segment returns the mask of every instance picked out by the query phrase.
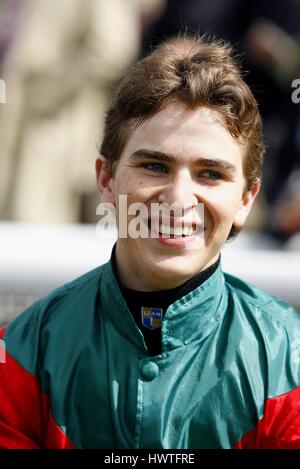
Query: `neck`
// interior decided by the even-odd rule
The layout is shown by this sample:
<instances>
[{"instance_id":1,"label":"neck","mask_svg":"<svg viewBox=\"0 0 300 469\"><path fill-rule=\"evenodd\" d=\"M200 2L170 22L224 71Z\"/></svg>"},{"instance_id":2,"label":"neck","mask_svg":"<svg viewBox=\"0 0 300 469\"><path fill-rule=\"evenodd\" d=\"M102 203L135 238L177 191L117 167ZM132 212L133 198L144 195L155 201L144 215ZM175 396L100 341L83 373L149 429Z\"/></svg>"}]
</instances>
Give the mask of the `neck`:
<instances>
[{"instance_id":1,"label":"neck","mask_svg":"<svg viewBox=\"0 0 300 469\"><path fill-rule=\"evenodd\" d=\"M177 277L161 277L157 275L153 276L153 274L147 275L147 268L143 269L143 272L139 272L132 266L131 261L123 252L118 242L117 242L113 251L115 262L115 268L118 274L118 278L124 287L137 291L146 292L170 290L179 287L187 282L196 275L206 270L217 262L220 256L219 253L211 259L197 271L188 276Z\"/></svg>"}]
</instances>

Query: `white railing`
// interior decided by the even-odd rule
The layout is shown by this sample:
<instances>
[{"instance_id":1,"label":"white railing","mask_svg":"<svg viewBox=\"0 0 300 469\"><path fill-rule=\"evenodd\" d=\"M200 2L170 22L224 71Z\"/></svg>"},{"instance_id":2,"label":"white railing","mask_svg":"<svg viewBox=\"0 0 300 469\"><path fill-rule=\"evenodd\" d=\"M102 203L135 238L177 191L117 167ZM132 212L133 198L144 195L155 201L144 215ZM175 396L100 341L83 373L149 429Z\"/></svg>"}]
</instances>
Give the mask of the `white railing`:
<instances>
[{"instance_id":1,"label":"white railing","mask_svg":"<svg viewBox=\"0 0 300 469\"><path fill-rule=\"evenodd\" d=\"M0 324L19 313L24 307L35 299L61 284L71 280L93 268L104 263L109 259L112 247L115 241L115 234L98 237L95 225L45 225L10 223L0 222ZM237 239L225 247L222 254L223 270L246 280L260 288L284 299L300 309L300 251L292 250L276 250L269 240L241 233Z\"/></svg>"}]
</instances>

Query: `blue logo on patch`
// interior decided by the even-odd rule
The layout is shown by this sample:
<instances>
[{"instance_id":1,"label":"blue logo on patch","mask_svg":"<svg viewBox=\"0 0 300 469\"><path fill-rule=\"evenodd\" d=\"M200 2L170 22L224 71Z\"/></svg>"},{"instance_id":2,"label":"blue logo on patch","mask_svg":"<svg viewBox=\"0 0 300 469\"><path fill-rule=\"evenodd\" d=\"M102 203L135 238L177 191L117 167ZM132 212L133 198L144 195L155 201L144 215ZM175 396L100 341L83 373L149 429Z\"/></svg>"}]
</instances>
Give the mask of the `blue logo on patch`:
<instances>
[{"instance_id":1,"label":"blue logo on patch","mask_svg":"<svg viewBox=\"0 0 300 469\"><path fill-rule=\"evenodd\" d=\"M161 327L163 316L163 308L143 307L141 309L141 315L143 327L144 326L152 330Z\"/></svg>"}]
</instances>

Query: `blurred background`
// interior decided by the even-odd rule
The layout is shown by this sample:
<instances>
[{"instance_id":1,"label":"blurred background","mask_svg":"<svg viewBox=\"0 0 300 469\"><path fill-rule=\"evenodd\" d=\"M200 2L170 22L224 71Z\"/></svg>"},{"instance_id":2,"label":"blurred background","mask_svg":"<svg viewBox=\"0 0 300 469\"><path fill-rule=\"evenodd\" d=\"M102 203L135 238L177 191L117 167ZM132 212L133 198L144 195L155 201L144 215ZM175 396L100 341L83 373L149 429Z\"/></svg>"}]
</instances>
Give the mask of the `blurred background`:
<instances>
[{"instance_id":1,"label":"blurred background","mask_svg":"<svg viewBox=\"0 0 300 469\"><path fill-rule=\"evenodd\" d=\"M245 279L300 308L300 104L292 101L292 81L300 77L300 0L117 0L0 0L0 79L6 83L6 103L0 103L0 325L18 314L36 299L53 288L108 260L116 234L98 236L96 229L96 207L99 202L95 181L94 164L101 141L104 115L112 89L130 65L143 56L162 40L183 31L202 34L207 33L229 40L243 56L244 69L248 71L246 78L258 101L263 118L267 148L264 166L263 187L246 227L236 240L225 247L223 254L224 269Z\"/></svg>"}]
</instances>

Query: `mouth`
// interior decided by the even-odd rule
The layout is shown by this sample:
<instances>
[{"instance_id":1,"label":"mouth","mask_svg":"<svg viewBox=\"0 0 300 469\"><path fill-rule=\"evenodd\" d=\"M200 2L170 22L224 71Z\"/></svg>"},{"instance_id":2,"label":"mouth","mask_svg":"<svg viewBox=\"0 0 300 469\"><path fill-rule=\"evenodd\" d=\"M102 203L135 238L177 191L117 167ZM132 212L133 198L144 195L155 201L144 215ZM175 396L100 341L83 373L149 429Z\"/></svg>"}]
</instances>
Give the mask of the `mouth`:
<instances>
[{"instance_id":1,"label":"mouth","mask_svg":"<svg viewBox=\"0 0 300 469\"><path fill-rule=\"evenodd\" d=\"M185 220L170 220L170 224L165 224L159 221L155 220L148 219L148 227L151 232L157 237L168 238L172 239L179 238L189 238L194 236L199 233L200 227L198 224L184 221Z\"/></svg>"}]
</instances>

